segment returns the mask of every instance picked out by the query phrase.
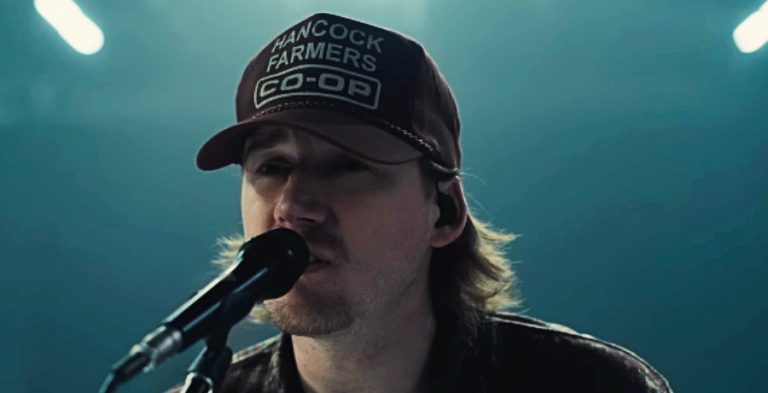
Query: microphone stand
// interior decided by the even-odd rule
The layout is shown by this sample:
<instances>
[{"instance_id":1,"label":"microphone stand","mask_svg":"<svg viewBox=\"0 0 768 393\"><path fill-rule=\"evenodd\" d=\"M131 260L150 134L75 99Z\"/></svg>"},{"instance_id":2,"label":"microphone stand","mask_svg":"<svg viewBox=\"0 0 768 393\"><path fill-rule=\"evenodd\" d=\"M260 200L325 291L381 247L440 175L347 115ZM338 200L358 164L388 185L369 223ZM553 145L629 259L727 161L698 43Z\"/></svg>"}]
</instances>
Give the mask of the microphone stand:
<instances>
[{"instance_id":1,"label":"microphone stand","mask_svg":"<svg viewBox=\"0 0 768 393\"><path fill-rule=\"evenodd\" d=\"M214 329L206 341L206 346L188 368L188 372L182 392L187 393L211 393L216 392L224 378L232 360L232 351L227 345L228 335L233 326L248 314L256 302L255 297L247 291L235 291L223 299L221 307L218 312Z\"/></svg>"}]
</instances>

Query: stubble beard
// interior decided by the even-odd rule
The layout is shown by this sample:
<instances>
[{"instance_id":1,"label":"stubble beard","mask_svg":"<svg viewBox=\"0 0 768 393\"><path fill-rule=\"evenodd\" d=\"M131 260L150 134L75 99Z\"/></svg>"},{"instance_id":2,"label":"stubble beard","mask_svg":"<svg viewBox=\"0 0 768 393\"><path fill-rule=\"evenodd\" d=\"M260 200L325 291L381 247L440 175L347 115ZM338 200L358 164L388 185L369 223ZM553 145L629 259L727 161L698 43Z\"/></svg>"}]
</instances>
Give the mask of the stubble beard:
<instances>
[{"instance_id":1,"label":"stubble beard","mask_svg":"<svg viewBox=\"0 0 768 393\"><path fill-rule=\"evenodd\" d=\"M264 305L273 324L283 332L291 335L313 337L327 336L343 331L351 326L354 320L350 304L343 294L337 293L319 293L298 283L289 293L281 298L265 301Z\"/></svg>"}]
</instances>

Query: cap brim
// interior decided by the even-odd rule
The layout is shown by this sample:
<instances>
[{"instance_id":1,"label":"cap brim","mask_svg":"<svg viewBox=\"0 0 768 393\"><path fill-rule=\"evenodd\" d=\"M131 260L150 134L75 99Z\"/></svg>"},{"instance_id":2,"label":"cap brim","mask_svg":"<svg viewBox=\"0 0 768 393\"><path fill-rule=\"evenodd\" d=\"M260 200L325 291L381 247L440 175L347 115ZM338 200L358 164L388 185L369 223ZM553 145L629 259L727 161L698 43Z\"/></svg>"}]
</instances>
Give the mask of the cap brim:
<instances>
[{"instance_id":1,"label":"cap brim","mask_svg":"<svg viewBox=\"0 0 768 393\"><path fill-rule=\"evenodd\" d=\"M302 108L277 112L244 121L223 130L211 137L199 150L196 160L197 166L202 170L215 170L240 161L243 153L243 145L248 136L267 125L284 125L311 134L365 159L384 164L398 164L414 160L425 154L416 148L385 130L361 119L343 113L327 110Z\"/></svg>"}]
</instances>

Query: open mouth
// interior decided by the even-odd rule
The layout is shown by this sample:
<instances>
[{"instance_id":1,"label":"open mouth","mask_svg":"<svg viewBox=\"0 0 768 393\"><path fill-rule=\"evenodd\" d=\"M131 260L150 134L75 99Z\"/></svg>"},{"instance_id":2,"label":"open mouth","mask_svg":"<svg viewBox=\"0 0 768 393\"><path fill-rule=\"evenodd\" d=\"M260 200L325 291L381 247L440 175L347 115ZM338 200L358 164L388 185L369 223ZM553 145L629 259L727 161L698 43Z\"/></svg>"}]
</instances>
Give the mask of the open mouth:
<instances>
[{"instance_id":1,"label":"open mouth","mask_svg":"<svg viewBox=\"0 0 768 393\"><path fill-rule=\"evenodd\" d=\"M304 272L305 274L310 273L326 268L326 267L330 266L330 262L325 261L318 258L314 256L311 256L308 264Z\"/></svg>"}]
</instances>

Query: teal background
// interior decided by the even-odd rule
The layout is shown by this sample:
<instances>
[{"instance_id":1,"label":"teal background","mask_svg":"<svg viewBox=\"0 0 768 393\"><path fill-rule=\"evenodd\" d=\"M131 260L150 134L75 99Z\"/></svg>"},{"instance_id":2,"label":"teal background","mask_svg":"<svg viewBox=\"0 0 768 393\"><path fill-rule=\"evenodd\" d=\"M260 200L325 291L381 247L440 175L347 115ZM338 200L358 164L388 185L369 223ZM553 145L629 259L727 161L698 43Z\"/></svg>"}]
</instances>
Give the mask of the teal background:
<instances>
[{"instance_id":1,"label":"teal background","mask_svg":"<svg viewBox=\"0 0 768 393\"><path fill-rule=\"evenodd\" d=\"M193 158L202 141L234 120L234 91L245 63L276 34L315 10L338 12L403 31L421 41L435 57L458 97L463 124L466 183L472 205L480 216L523 236L510 248L526 303L523 312L619 343L642 355L668 378L676 392L766 392L768 361L763 335L768 327L765 280L768 269L768 47L748 56L737 51L730 34L762 1L594 1L534 0L480 2L419 0L335 1L78 1L106 34L104 50L90 57L75 53L35 11L31 1L0 2L0 232L2 343L1 390L27 393L96 391L109 366L162 318L216 274L208 261L215 253L214 239L240 230L237 168L206 174L195 169ZM196 348L122 387L121 392L158 392L182 380ZM245 324L236 330L233 343L237 349L274 332L273 328Z\"/></svg>"}]
</instances>

